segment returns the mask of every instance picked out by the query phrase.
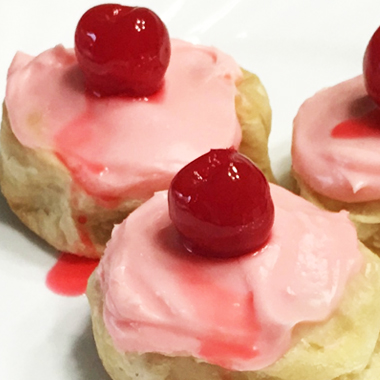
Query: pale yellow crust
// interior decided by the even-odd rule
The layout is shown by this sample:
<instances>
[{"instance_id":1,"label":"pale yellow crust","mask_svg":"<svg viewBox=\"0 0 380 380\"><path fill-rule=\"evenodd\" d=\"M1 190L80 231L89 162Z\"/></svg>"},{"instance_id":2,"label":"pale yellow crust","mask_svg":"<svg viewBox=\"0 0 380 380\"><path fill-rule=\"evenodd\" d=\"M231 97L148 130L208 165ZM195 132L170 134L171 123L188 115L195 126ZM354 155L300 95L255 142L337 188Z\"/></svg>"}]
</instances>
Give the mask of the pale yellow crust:
<instances>
[{"instance_id":1,"label":"pale yellow crust","mask_svg":"<svg viewBox=\"0 0 380 380\"><path fill-rule=\"evenodd\" d=\"M259 78L254 74L242 69L243 73L243 78L237 86L239 92L235 103L237 115L242 129L242 141L238 150L251 159L261 170L269 181L274 182L274 177L271 169L268 151L268 140L270 135L272 114L267 93Z\"/></svg>"},{"instance_id":2,"label":"pale yellow crust","mask_svg":"<svg viewBox=\"0 0 380 380\"><path fill-rule=\"evenodd\" d=\"M375 201L351 203L343 202L329 198L316 192L312 189L294 172L292 174L295 179L295 184L294 191L320 208L335 212L342 210L348 211L350 219L354 223L357 230L359 240L363 242L369 249L379 255L380 255L380 200Z\"/></svg>"},{"instance_id":3,"label":"pale yellow crust","mask_svg":"<svg viewBox=\"0 0 380 380\"><path fill-rule=\"evenodd\" d=\"M264 370L253 372L229 371L218 366L200 362L191 357L172 357L151 353L132 353L120 352L115 348L103 322L103 298L96 271L91 277L88 284L87 293L91 308L94 335L99 354L104 366L113 380L149 379L160 380L306 380L378 380L380 376L380 345L378 341L380 326L380 298L378 294L380 283L380 259L361 244L359 245L366 261L362 271L350 281L339 307L329 320L316 324L303 324L296 327L294 331L293 347L277 362Z\"/></svg>"},{"instance_id":4,"label":"pale yellow crust","mask_svg":"<svg viewBox=\"0 0 380 380\"><path fill-rule=\"evenodd\" d=\"M68 171L55 155L48 151L34 150L22 146L15 137L11 129L5 105L0 133L0 182L1 190L15 214L33 231L57 249L89 257L101 257L114 225L121 222L128 214L141 204L142 200L136 199L126 199L118 205L104 207L77 185L73 181ZM238 92L236 99L236 107L238 118L242 126L243 136L241 151L256 163L269 180L273 181L268 154L268 140L271 124L271 110L266 92L257 76L243 70L243 79L237 84Z\"/></svg>"}]
</instances>

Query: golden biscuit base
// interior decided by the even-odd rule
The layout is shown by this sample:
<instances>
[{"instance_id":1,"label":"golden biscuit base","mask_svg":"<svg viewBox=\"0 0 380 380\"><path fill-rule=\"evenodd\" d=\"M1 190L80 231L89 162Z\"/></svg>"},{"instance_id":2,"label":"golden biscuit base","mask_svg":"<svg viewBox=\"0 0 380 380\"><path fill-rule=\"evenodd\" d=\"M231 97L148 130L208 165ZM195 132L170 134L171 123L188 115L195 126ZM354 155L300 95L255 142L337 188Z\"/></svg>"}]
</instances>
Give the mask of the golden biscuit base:
<instances>
[{"instance_id":1,"label":"golden biscuit base","mask_svg":"<svg viewBox=\"0 0 380 380\"><path fill-rule=\"evenodd\" d=\"M103 321L103 297L96 271L91 276L88 284L87 293L91 309L94 336L98 351L105 368L113 380L151 379L158 380L320 380L380 380L380 342L378 341L380 328L380 298L378 294L380 283L380 259L359 242L364 258L364 264L360 273L354 276L348 284L344 295L338 308L328 320L320 323L303 323L296 326L293 332L293 344L289 351L274 364L260 371L230 371L221 367L203 362L192 357L172 357L154 353L121 352L116 349Z\"/></svg>"},{"instance_id":2,"label":"golden biscuit base","mask_svg":"<svg viewBox=\"0 0 380 380\"><path fill-rule=\"evenodd\" d=\"M294 191L320 208L335 212L345 210L349 212L349 217L356 227L359 240L363 242L370 250L379 255L380 255L380 200L374 201L350 203L335 200L320 194L311 189L297 174L293 172L293 176L295 179L295 184Z\"/></svg>"},{"instance_id":3,"label":"golden biscuit base","mask_svg":"<svg viewBox=\"0 0 380 380\"><path fill-rule=\"evenodd\" d=\"M103 253L106 243L109 239L114 225L119 223L144 201L143 199L126 199L114 205L102 205L73 181L68 170L51 151L35 150L25 147L19 143L12 131L5 105L0 133L0 187L11 208L24 224L58 250L94 258L100 257ZM271 125L271 109L266 91L257 76L243 69L243 77L237 85L236 108L237 115L242 128L242 140L240 151L254 161L270 181L274 180L268 155L268 141Z\"/></svg>"}]
</instances>

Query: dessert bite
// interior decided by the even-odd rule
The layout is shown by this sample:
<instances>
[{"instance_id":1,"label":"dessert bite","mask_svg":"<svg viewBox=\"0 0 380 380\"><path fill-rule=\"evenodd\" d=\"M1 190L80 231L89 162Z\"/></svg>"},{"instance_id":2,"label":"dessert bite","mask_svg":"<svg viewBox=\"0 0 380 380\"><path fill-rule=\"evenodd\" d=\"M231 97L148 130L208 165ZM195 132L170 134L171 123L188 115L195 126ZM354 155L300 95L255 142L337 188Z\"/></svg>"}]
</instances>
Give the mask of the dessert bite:
<instances>
[{"instance_id":1,"label":"dessert bite","mask_svg":"<svg viewBox=\"0 0 380 380\"><path fill-rule=\"evenodd\" d=\"M189 162L213 148L235 147L257 163L269 180L273 180L267 146L271 122L271 110L266 92L257 76L240 68L233 58L215 48L195 45L176 39L170 39L166 27L155 13L145 8L129 7L113 4L105 4L90 9L79 21L75 34L75 50L57 46L34 57L18 52L9 69L0 140L0 181L1 189L11 208L28 227L59 250L89 257L100 257L115 223L120 223L128 214L158 191L167 189L175 173Z\"/></svg>"},{"instance_id":2,"label":"dessert bite","mask_svg":"<svg viewBox=\"0 0 380 380\"><path fill-rule=\"evenodd\" d=\"M369 42L364 58L363 74L332 87L320 91L306 101L300 108L294 122L292 149L292 171L295 178L301 195L321 207L332 211L349 210L350 218L356 226L359 239L373 251L380 254L380 155L379 151L380 135L380 29L378 29Z\"/></svg>"},{"instance_id":3,"label":"dessert bite","mask_svg":"<svg viewBox=\"0 0 380 380\"><path fill-rule=\"evenodd\" d=\"M379 335L380 299L376 296L380 280L379 258L358 242L355 229L344 211L335 214L320 209L303 199L276 185L269 185L256 166L233 150L214 150L182 169L173 180L170 190L157 193L115 228L99 265L90 278L87 293L91 307L94 335L100 357L113 380L123 380L135 378L176 379L293 379L323 380L332 379L375 379L380 375L377 339Z\"/></svg>"}]
</instances>

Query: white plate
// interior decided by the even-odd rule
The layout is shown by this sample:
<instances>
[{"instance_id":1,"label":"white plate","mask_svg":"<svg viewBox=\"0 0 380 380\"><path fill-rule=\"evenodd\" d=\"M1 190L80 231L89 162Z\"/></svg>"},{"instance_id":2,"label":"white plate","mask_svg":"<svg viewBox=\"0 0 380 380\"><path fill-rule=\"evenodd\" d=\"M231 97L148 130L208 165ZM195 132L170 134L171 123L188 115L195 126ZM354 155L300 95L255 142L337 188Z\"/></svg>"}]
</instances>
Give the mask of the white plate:
<instances>
[{"instance_id":1,"label":"white plate","mask_svg":"<svg viewBox=\"0 0 380 380\"><path fill-rule=\"evenodd\" d=\"M267 88L273 108L273 127L270 142L270 152L276 176L284 183L290 164L290 148L292 120L301 102L319 89L361 73L362 58L367 42L379 24L380 2L375 0L190 0L146 0L129 4L148 6L157 12L167 24L171 36L218 47L234 56L242 66L258 74ZM57 253L23 227L7 206L4 198L0 198L0 378L8 380L109 380L98 359L92 336L87 302L84 296L68 297L59 296L49 291L45 285L46 274L56 261ZM72 47L76 22L84 11L97 3L87 0L14 0L10 1L0 0L0 98L5 92L7 68L16 50L36 54L59 43Z\"/></svg>"}]
</instances>

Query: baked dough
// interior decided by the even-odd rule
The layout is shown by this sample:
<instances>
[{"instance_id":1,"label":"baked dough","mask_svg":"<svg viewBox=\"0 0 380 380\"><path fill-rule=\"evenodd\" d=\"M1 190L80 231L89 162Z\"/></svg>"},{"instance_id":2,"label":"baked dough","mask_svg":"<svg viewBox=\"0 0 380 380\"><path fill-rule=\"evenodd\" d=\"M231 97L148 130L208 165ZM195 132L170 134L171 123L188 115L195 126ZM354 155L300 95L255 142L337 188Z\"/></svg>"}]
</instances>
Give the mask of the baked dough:
<instances>
[{"instance_id":1,"label":"baked dough","mask_svg":"<svg viewBox=\"0 0 380 380\"><path fill-rule=\"evenodd\" d=\"M320 194L311 189L297 174L293 172L293 176L296 181L294 184L294 191L320 208L335 212L339 212L341 210L347 210L349 213L349 217L356 227L359 240L363 242L370 250L379 255L380 255L380 200L364 202L349 203L335 200Z\"/></svg>"},{"instance_id":2,"label":"baked dough","mask_svg":"<svg viewBox=\"0 0 380 380\"><path fill-rule=\"evenodd\" d=\"M380 376L380 342L378 341L380 328L380 300L378 293L380 282L380 259L361 244L359 245L365 259L363 270L350 281L339 307L329 320L316 324L300 324L293 331L293 347L277 362L261 371L251 372L230 371L223 368L200 361L192 357L173 357L152 353L130 353L120 352L115 348L103 322L103 298L96 270L91 276L88 284L87 293L91 308L94 335L99 354L105 368L113 380L129 380L133 379L156 380L298 380L378 380Z\"/></svg>"},{"instance_id":3,"label":"baked dough","mask_svg":"<svg viewBox=\"0 0 380 380\"><path fill-rule=\"evenodd\" d=\"M143 202L139 199L125 199L116 206L111 208L100 205L76 183L72 179L66 167L49 151L30 149L21 145L14 135L4 105L2 125L0 132L0 187L11 208L24 224L58 250L94 258L101 256L115 224L119 223L132 211ZM237 85L236 110L242 129L242 142L239 150L254 161L270 181L274 181L268 154L268 141L271 125L271 109L266 91L257 76L243 69L243 78Z\"/></svg>"}]
</instances>

